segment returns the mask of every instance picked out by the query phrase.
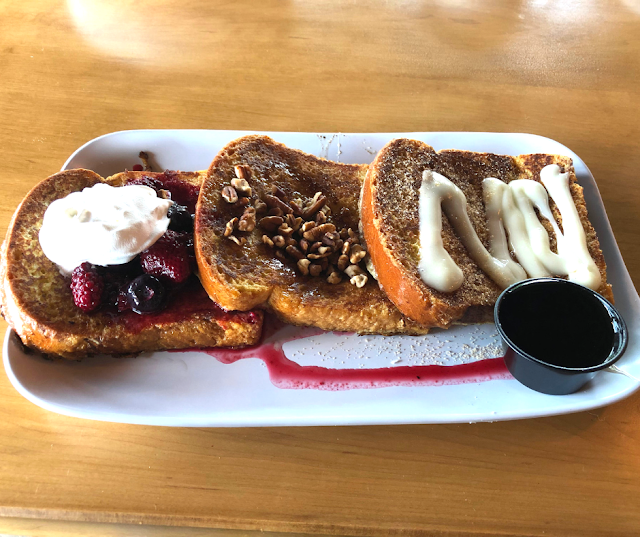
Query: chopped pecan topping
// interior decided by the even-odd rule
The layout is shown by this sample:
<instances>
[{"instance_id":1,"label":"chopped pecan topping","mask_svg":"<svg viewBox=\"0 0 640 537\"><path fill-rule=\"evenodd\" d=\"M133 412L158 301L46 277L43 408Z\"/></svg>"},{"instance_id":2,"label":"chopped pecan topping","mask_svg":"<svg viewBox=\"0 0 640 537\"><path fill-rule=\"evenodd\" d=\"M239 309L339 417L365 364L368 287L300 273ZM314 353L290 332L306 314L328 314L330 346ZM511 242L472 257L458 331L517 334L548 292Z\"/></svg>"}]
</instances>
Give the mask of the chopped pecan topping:
<instances>
[{"instance_id":1,"label":"chopped pecan topping","mask_svg":"<svg viewBox=\"0 0 640 537\"><path fill-rule=\"evenodd\" d=\"M279 208L284 214L288 214L293 213L293 209L286 203L279 198L275 196L271 195L265 195L265 201L268 207L272 208Z\"/></svg>"},{"instance_id":2,"label":"chopped pecan topping","mask_svg":"<svg viewBox=\"0 0 640 537\"><path fill-rule=\"evenodd\" d=\"M267 214L271 216L283 216L284 213L283 212L279 207L276 207L269 209Z\"/></svg>"},{"instance_id":3,"label":"chopped pecan topping","mask_svg":"<svg viewBox=\"0 0 640 537\"><path fill-rule=\"evenodd\" d=\"M273 184L272 186L271 184L271 191L273 195L283 200L287 200L287 197L284 191L277 185Z\"/></svg>"},{"instance_id":4,"label":"chopped pecan topping","mask_svg":"<svg viewBox=\"0 0 640 537\"><path fill-rule=\"evenodd\" d=\"M308 259L300 259L297 263L297 265L300 271L303 275L308 275L309 273L309 267L311 263Z\"/></svg>"},{"instance_id":5,"label":"chopped pecan topping","mask_svg":"<svg viewBox=\"0 0 640 537\"><path fill-rule=\"evenodd\" d=\"M337 266L339 270L344 271L349 265L349 259L347 255L341 255L338 260L337 262Z\"/></svg>"},{"instance_id":6,"label":"chopped pecan topping","mask_svg":"<svg viewBox=\"0 0 640 537\"><path fill-rule=\"evenodd\" d=\"M311 276L318 276L322 273L322 269L321 265L312 263L309 268L309 272Z\"/></svg>"},{"instance_id":7,"label":"chopped pecan topping","mask_svg":"<svg viewBox=\"0 0 640 537\"><path fill-rule=\"evenodd\" d=\"M327 282L331 284L337 284L341 282L342 278L339 272L335 271L334 271L329 274L329 275L327 279Z\"/></svg>"},{"instance_id":8,"label":"chopped pecan topping","mask_svg":"<svg viewBox=\"0 0 640 537\"><path fill-rule=\"evenodd\" d=\"M305 218L309 218L316 214L325 204L326 200L325 196L318 192L314 197L313 201L308 207L303 210L302 217ZM325 216L323 212L323 216Z\"/></svg>"},{"instance_id":9,"label":"chopped pecan topping","mask_svg":"<svg viewBox=\"0 0 640 537\"><path fill-rule=\"evenodd\" d=\"M300 247L303 252L307 252L309 250L310 244L306 239L301 239L299 242Z\"/></svg>"},{"instance_id":10,"label":"chopped pecan topping","mask_svg":"<svg viewBox=\"0 0 640 537\"><path fill-rule=\"evenodd\" d=\"M309 253L307 256L308 259L315 260L321 259L327 257L332 253L330 252L328 252L323 254L317 253Z\"/></svg>"},{"instance_id":11,"label":"chopped pecan topping","mask_svg":"<svg viewBox=\"0 0 640 537\"><path fill-rule=\"evenodd\" d=\"M274 247L274 243L271 238L266 235L263 235L262 238L263 243L266 244L271 247Z\"/></svg>"},{"instance_id":12,"label":"chopped pecan topping","mask_svg":"<svg viewBox=\"0 0 640 537\"><path fill-rule=\"evenodd\" d=\"M244 165L236 165L234 168L235 174L238 179L245 179L243 180L249 179L251 174L250 169L248 166Z\"/></svg>"},{"instance_id":13,"label":"chopped pecan topping","mask_svg":"<svg viewBox=\"0 0 640 537\"><path fill-rule=\"evenodd\" d=\"M296 246L290 245L288 245L285 250L286 252L297 260L300 260L305 258L305 254L299 250Z\"/></svg>"},{"instance_id":14,"label":"chopped pecan topping","mask_svg":"<svg viewBox=\"0 0 640 537\"><path fill-rule=\"evenodd\" d=\"M231 186L224 186L221 193L222 196L227 202L232 204L237 202L238 200L238 196L236 190Z\"/></svg>"},{"instance_id":15,"label":"chopped pecan topping","mask_svg":"<svg viewBox=\"0 0 640 537\"><path fill-rule=\"evenodd\" d=\"M259 222L259 226L267 231L274 232L282 225L284 221L282 217L278 216L268 216L263 218Z\"/></svg>"},{"instance_id":16,"label":"chopped pecan topping","mask_svg":"<svg viewBox=\"0 0 640 537\"><path fill-rule=\"evenodd\" d=\"M360 262L365 256L367 252L364 247L359 244L354 244L351 248L350 257L350 261L352 264L356 264Z\"/></svg>"},{"instance_id":17,"label":"chopped pecan topping","mask_svg":"<svg viewBox=\"0 0 640 537\"><path fill-rule=\"evenodd\" d=\"M316 226L315 222L309 221L302 224L300 230L304 233L312 229Z\"/></svg>"},{"instance_id":18,"label":"chopped pecan topping","mask_svg":"<svg viewBox=\"0 0 640 537\"><path fill-rule=\"evenodd\" d=\"M250 196L252 192L251 186L249 184L244 178L235 178L231 180L231 186L235 188L237 192Z\"/></svg>"},{"instance_id":19,"label":"chopped pecan topping","mask_svg":"<svg viewBox=\"0 0 640 537\"><path fill-rule=\"evenodd\" d=\"M255 208L251 207L247 207L244 212L238 224L238 230L243 231L250 232L254 230L256 225L256 212Z\"/></svg>"},{"instance_id":20,"label":"chopped pecan topping","mask_svg":"<svg viewBox=\"0 0 640 537\"><path fill-rule=\"evenodd\" d=\"M367 282L368 278L366 274L360 274L350 278L350 282L358 288L362 288Z\"/></svg>"},{"instance_id":21,"label":"chopped pecan topping","mask_svg":"<svg viewBox=\"0 0 640 537\"><path fill-rule=\"evenodd\" d=\"M358 275L364 274L363 270L357 265L350 265L344 270L345 274L351 278Z\"/></svg>"},{"instance_id":22,"label":"chopped pecan topping","mask_svg":"<svg viewBox=\"0 0 640 537\"><path fill-rule=\"evenodd\" d=\"M225 227L224 236L225 237L229 237L233 232L238 221L238 217L235 217L228 221Z\"/></svg>"},{"instance_id":23,"label":"chopped pecan topping","mask_svg":"<svg viewBox=\"0 0 640 537\"><path fill-rule=\"evenodd\" d=\"M272 239L275 246L279 248L284 248L286 244L285 239L282 235L275 235Z\"/></svg>"},{"instance_id":24,"label":"chopped pecan topping","mask_svg":"<svg viewBox=\"0 0 640 537\"><path fill-rule=\"evenodd\" d=\"M336 230L335 225L330 223L326 223L314 227L303 233L303 238L312 241L317 241L321 239L324 234L333 232Z\"/></svg>"},{"instance_id":25,"label":"chopped pecan topping","mask_svg":"<svg viewBox=\"0 0 640 537\"><path fill-rule=\"evenodd\" d=\"M238 245L243 245L247 242L246 238L243 237L239 239L239 238L234 235L229 235L227 238L231 240L237 244Z\"/></svg>"},{"instance_id":26,"label":"chopped pecan topping","mask_svg":"<svg viewBox=\"0 0 640 537\"><path fill-rule=\"evenodd\" d=\"M268 208L266 204L261 200L257 199L255 203L255 208L257 212L257 213L261 213L266 212Z\"/></svg>"}]
</instances>

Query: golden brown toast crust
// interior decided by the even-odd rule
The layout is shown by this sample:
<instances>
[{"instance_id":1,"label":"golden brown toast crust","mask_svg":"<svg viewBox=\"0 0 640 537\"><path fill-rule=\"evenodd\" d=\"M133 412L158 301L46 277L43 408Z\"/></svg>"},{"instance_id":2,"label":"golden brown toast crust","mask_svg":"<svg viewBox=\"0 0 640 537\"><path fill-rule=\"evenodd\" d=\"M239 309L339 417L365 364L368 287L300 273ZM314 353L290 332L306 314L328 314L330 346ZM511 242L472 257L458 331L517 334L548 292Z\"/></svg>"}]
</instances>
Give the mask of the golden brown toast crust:
<instances>
[{"instance_id":1,"label":"golden brown toast crust","mask_svg":"<svg viewBox=\"0 0 640 537\"><path fill-rule=\"evenodd\" d=\"M149 316L141 327L141 316L131 313L127 315L115 315L99 311L87 315L74 305L68 279L64 278L53 263L45 257L39 245L38 236L44 213L50 202L104 180L90 170L70 170L55 174L37 185L30 191L16 211L9 227L0 255L0 297L4 317L26 346L37 349L46 354L76 359L95 354L133 354L145 351L216 346L242 346L256 343L260 336L263 313L241 314L228 314L214 305L210 312L206 302L201 309L178 315L169 313L170 303L167 308L168 313ZM129 172L106 179L111 184L120 185L136 174L155 175L148 172ZM184 181L200 184L205 172L184 174Z\"/></svg>"},{"instance_id":2,"label":"golden brown toast crust","mask_svg":"<svg viewBox=\"0 0 640 537\"><path fill-rule=\"evenodd\" d=\"M460 289L452 293L441 293L423 283L417 270L419 237L418 196L423 170L430 169L442 174L458 186L466 196L469 217L481 241L488 247L488 231L482 193L482 181L489 176L508 182L517 179L533 179L539 181L540 169L549 164L557 164L565 171L570 171L570 189L585 231L589 250L601 273L603 283L599 292L609 300L613 299L611 287L606 281L606 267L596 234L588 218L581 187L577 184L571 160L564 156L536 154L514 157L484 153L450 150L437 152L431 147L416 140L396 139L381 150L370 167L364 184L361 210L365 239L381 285L389 297L404 314L418 322L430 326L447 327L455 321L467 322L488 321L492 320L492 308L501 290L471 259L446 217L442 217L444 247L464 273L464 281ZM549 224L541 220L550 233L552 249L555 249L555 237ZM554 203L550 200L551 209L561 226L560 215Z\"/></svg>"},{"instance_id":3,"label":"golden brown toast crust","mask_svg":"<svg viewBox=\"0 0 640 537\"><path fill-rule=\"evenodd\" d=\"M344 227L358 230L360 189L367 169L367 165L349 165L332 162L284 146L266 136L244 136L230 143L218 153L208 171L208 176L203 185L196 212L195 229L196 256L203 285L213 300L227 309L246 310L260 305L272 311L283 320L292 324L321 327L326 330L352 331L360 333L426 333L426 329L405 318L386 297L372 278L359 290L345 278L338 284L327 283L326 276L302 276L291 259L281 260L274 257L274 251L262 242L263 230L258 226L253 232L236 232L237 236L246 238L246 244L238 245L223 236L227 222L242 215L244 208L224 202L220 191L235 177L234 166L246 165L250 172L248 181L252 189L251 200L257 200L271 193L271 187L276 184L289 199L310 198L318 191L327 196L327 204L331 209L331 220L338 229Z\"/></svg>"}]
</instances>

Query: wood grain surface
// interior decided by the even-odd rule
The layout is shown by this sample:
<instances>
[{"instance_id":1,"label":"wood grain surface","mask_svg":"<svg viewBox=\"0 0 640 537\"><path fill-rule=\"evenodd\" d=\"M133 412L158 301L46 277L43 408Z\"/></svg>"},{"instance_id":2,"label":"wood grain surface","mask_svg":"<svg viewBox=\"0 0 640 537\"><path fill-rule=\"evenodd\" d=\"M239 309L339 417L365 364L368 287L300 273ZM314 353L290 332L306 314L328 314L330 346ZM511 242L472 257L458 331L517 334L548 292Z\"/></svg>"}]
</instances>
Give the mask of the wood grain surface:
<instances>
[{"instance_id":1,"label":"wood grain surface","mask_svg":"<svg viewBox=\"0 0 640 537\"><path fill-rule=\"evenodd\" d=\"M556 139L580 154L595 176L617 240L635 285L640 282L640 89L640 4L637 0L419 1L265 1L1 0L0 5L0 231L3 235L14 209L33 184L56 171L76 148L98 135L121 129L190 128L307 131L472 131L529 132ZM512 422L457 425L235 429L188 429L136 426L84 421L49 413L24 400L0 374L0 516L0 531L39 535L126 535L126 524L158 526L143 535L178 535L173 527L218 528L220 536L255 531L358 535L517 536L640 536L640 393L604 409L572 415Z\"/></svg>"}]
</instances>

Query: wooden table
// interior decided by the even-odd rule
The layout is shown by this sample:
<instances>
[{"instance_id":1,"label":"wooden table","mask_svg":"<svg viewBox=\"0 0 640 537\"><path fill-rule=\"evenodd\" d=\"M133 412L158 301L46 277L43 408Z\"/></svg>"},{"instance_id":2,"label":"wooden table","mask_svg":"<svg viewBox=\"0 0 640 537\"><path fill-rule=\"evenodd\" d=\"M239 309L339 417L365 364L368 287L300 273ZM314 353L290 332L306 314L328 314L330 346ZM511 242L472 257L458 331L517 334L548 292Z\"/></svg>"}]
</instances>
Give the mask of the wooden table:
<instances>
[{"instance_id":1,"label":"wooden table","mask_svg":"<svg viewBox=\"0 0 640 537\"><path fill-rule=\"evenodd\" d=\"M556 139L580 154L595 175L619 245L634 282L640 282L640 193L636 187L640 176L640 4L635 0L490 2L451 1L213 2L206 1L6 0L0 2L0 146L2 150L0 216L2 234L17 203L34 183L58 170L71 151L98 135L121 129L187 128L312 131L480 131L531 132ZM607 408L574 415L512 422L466 425L229 429L186 429L134 426L71 419L42 410L22 398L0 374L0 532L35 535L244 535L251 530L308 534L479 536L624 536L640 534L640 393Z\"/></svg>"}]
</instances>

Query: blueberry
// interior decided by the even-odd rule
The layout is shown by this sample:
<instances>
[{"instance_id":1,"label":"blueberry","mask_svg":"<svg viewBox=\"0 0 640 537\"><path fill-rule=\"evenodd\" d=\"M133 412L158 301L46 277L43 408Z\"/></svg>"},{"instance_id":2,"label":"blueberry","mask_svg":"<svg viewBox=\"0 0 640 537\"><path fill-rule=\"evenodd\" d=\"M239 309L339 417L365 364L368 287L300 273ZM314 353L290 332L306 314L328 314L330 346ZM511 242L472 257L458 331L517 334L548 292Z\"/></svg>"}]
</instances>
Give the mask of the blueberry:
<instances>
[{"instance_id":1,"label":"blueberry","mask_svg":"<svg viewBox=\"0 0 640 537\"><path fill-rule=\"evenodd\" d=\"M164 285L155 277L147 274L144 274L134 279L128 286L126 292L127 296L127 300L130 305L132 310L137 313L149 313L159 310L162 306L165 293Z\"/></svg>"},{"instance_id":2,"label":"blueberry","mask_svg":"<svg viewBox=\"0 0 640 537\"><path fill-rule=\"evenodd\" d=\"M193 217L187 207L176 203L174 203L168 208L167 216L170 220L169 229L176 231L193 231Z\"/></svg>"}]
</instances>

